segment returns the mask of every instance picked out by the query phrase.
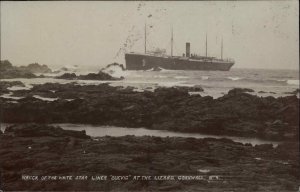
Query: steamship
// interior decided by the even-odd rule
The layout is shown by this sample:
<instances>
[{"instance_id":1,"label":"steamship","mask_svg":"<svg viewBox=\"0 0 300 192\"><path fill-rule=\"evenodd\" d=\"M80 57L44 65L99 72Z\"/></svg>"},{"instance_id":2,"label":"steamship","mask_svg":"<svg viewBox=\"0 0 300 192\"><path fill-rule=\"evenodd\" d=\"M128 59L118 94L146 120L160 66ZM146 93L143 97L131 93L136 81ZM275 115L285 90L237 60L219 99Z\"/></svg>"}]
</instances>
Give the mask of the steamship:
<instances>
[{"instance_id":1,"label":"steamship","mask_svg":"<svg viewBox=\"0 0 300 192\"><path fill-rule=\"evenodd\" d=\"M149 69L158 70L162 68L170 70L191 70L214 71L229 71L234 64L235 63L233 59L223 59L223 39L221 46L221 58L211 57L207 57L207 35L206 38L206 56L199 56L195 54L191 54L190 49L190 44L188 41L186 44L186 53L181 56L173 56L173 31L172 29L171 42L171 55L167 55L159 51L153 52L147 52L146 47L146 24L145 27L145 49L144 53L136 53L132 52L128 53L125 53L126 69L129 70L151 70Z\"/></svg>"}]
</instances>

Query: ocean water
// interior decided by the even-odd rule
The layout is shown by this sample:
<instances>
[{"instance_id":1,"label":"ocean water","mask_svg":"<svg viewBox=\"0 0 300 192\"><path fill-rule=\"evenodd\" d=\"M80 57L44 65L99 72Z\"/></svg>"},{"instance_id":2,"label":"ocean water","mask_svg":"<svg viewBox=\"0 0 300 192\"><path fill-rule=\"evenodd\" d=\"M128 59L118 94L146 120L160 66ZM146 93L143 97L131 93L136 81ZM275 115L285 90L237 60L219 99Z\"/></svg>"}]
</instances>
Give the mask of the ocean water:
<instances>
[{"instance_id":1,"label":"ocean water","mask_svg":"<svg viewBox=\"0 0 300 192\"><path fill-rule=\"evenodd\" d=\"M58 83L66 83L75 82L82 85L108 83L113 86L130 86L134 87L136 91L141 91L146 90L151 91L158 87L168 87L177 86L192 87L199 84L204 90L203 92L194 92L189 94L199 94L202 96L208 95L217 98L222 96L227 93L230 89L237 88L249 88L255 91L251 93L263 97L268 96L279 97L292 95L292 92L299 88L299 72L296 70L278 70L256 69L236 69L234 68L229 71L189 71L177 70L145 71L122 71L118 69L111 69L109 72L114 76L118 77L122 76L126 79L118 81L108 81L86 80L68 80L56 79L50 78L54 75L50 73L48 78L24 79L3 79L6 81L13 81L18 80L23 82L27 87L11 87L10 90L25 89L30 89L33 84L41 84L49 82ZM86 71L80 71L76 74L84 74L89 73Z\"/></svg>"},{"instance_id":2,"label":"ocean water","mask_svg":"<svg viewBox=\"0 0 300 192\"><path fill-rule=\"evenodd\" d=\"M204 92L196 93L204 96L209 95L215 98L219 97L225 94L230 90L234 88L249 88L254 90L253 94L261 96L272 96L277 97L291 95L290 92L295 91L299 86L299 73L295 70L271 70L249 69L233 69L230 71L187 71L163 70L158 72L156 71L130 71L126 74L124 82L118 82L112 83L120 85L125 84L136 87L140 90L149 90L161 86L169 87L176 86L182 86L191 87L199 84L204 90Z\"/></svg>"},{"instance_id":3,"label":"ocean water","mask_svg":"<svg viewBox=\"0 0 300 192\"><path fill-rule=\"evenodd\" d=\"M275 70L253 69L233 69L230 71L182 71L178 70L144 71L122 71L119 69L113 69L108 72L116 77L124 76L125 80L114 81L80 80L67 80L51 78L55 74L51 74L46 78L24 79L2 79L2 81L20 81L24 83L26 87L10 87L11 92L0 96L13 99L16 103L21 97L16 97L12 96L13 90L27 89L31 89L34 84L42 84L50 82L55 83L68 83L75 82L81 85L95 85L103 83L108 83L113 86L130 86L134 87L136 91L142 91L146 90L151 91L158 87L168 87L177 86L192 87L199 84L204 90L203 92L194 92L189 94L199 94L203 96L209 95L215 98L221 97L233 88L249 88L255 90L249 94L254 94L263 97L268 96L279 97L293 95L292 92L299 88L299 73L295 70ZM60 125L65 129L81 130L85 129L90 136L103 136L107 135L114 136L132 135L141 136L141 135L166 136L193 137L197 138L212 137L219 138L216 136L198 134L178 133L160 130L149 130L142 128L137 129L133 128L126 128L99 126L64 124ZM279 143L251 138L226 137L239 142L256 144L271 143L276 146ZM34 97L42 100L53 101L58 98L47 98L36 95ZM76 74L86 74L94 71L80 71ZM296 95L299 97L299 93Z\"/></svg>"}]
</instances>

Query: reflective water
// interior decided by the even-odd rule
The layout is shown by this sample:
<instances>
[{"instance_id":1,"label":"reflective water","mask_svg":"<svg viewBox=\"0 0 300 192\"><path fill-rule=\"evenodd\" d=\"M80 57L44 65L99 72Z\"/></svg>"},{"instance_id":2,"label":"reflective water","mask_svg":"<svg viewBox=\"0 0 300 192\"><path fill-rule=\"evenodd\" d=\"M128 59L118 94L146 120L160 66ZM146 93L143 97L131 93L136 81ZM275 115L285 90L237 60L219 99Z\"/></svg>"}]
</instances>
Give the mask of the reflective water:
<instances>
[{"instance_id":1,"label":"reflective water","mask_svg":"<svg viewBox=\"0 0 300 192\"><path fill-rule=\"evenodd\" d=\"M175 132L164 130L154 130L142 128L130 128L110 126L91 125L85 124L51 124L55 126L59 126L66 130L76 130L78 131L85 130L87 135L94 137L98 137L109 136L117 137L129 135L140 136L144 136L167 137L183 137L188 138L186 137L197 138L227 138L237 142L244 143L242 144L251 143L252 145L269 144L273 144L273 146L276 146L281 142L260 139L256 138L237 137L233 136L221 136L204 134L196 133L187 133ZM0 128L3 133L10 124L2 123L1 122Z\"/></svg>"},{"instance_id":2,"label":"reflective water","mask_svg":"<svg viewBox=\"0 0 300 192\"><path fill-rule=\"evenodd\" d=\"M254 138L237 137L229 136L221 136L211 135L196 133L185 133L175 132L164 130L154 130L142 128L126 128L122 127L104 126L87 125L77 124L56 124L54 125L58 125L64 129L69 130L85 130L88 136L89 135L94 137L111 136L118 137L127 135L142 136L149 135L147 136L166 137L181 137L204 138L227 138L237 142L246 143L251 143L252 145L267 144L272 144L276 147L280 142L271 141Z\"/></svg>"}]
</instances>

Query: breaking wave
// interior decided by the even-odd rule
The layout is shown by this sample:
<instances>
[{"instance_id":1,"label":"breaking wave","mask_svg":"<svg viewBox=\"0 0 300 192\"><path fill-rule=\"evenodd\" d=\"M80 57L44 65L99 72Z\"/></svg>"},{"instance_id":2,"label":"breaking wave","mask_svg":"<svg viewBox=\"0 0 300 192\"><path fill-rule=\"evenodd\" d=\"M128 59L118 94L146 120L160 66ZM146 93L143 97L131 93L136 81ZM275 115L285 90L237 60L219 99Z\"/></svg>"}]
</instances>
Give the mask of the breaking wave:
<instances>
[{"instance_id":1,"label":"breaking wave","mask_svg":"<svg viewBox=\"0 0 300 192\"><path fill-rule=\"evenodd\" d=\"M244 78L236 77L229 77L231 76L227 77L227 79L229 79L235 81L243 79Z\"/></svg>"},{"instance_id":2,"label":"breaking wave","mask_svg":"<svg viewBox=\"0 0 300 192\"><path fill-rule=\"evenodd\" d=\"M113 77L118 78L122 77L126 77L128 75L127 71L124 70L120 65L116 64L113 64L109 65L105 68L100 71L107 73Z\"/></svg>"},{"instance_id":3,"label":"breaking wave","mask_svg":"<svg viewBox=\"0 0 300 192\"><path fill-rule=\"evenodd\" d=\"M217 77L213 78L209 78L210 81L219 81L217 82L224 81L230 81L246 83L263 84L270 85L274 84L275 85L299 85L299 80L293 80L275 79L259 79L249 78L231 77L224 77L218 78L220 77Z\"/></svg>"},{"instance_id":4,"label":"breaking wave","mask_svg":"<svg viewBox=\"0 0 300 192\"><path fill-rule=\"evenodd\" d=\"M152 69L145 70L148 71L154 71L154 68L150 68Z\"/></svg>"},{"instance_id":5,"label":"breaking wave","mask_svg":"<svg viewBox=\"0 0 300 192\"><path fill-rule=\"evenodd\" d=\"M299 85L299 80L287 80L287 84L292 85Z\"/></svg>"},{"instance_id":6,"label":"breaking wave","mask_svg":"<svg viewBox=\"0 0 300 192\"><path fill-rule=\"evenodd\" d=\"M34 98L39 99L45 101L54 101L58 99L59 98L52 98L42 97L38 95L33 95Z\"/></svg>"},{"instance_id":7,"label":"breaking wave","mask_svg":"<svg viewBox=\"0 0 300 192\"><path fill-rule=\"evenodd\" d=\"M188 79L190 77L186 76L176 76L173 78L178 79Z\"/></svg>"},{"instance_id":8,"label":"breaking wave","mask_svg":"<svg viewBox=\"0 0 300 192\"><path fill-rule=\"evenodd\" d=\"M160 75L155 75L154 78L168 78L168 76Z\"/></svg>"},{"instance_id":9,"label":"breaking wave","mask_svg":"<svg viewBox=\"0 0 300 192\"><path fill-rule=\"evenodd\" d=\"M155 71L164 72L171 71L173 70L168 70L161 67L154 67L152 68L144 71Z\"/></svg>"},{"instance_id":10,"label":"breaking wave","mask_svg":"<svg viewBox=\"0 0 300 192\"><path fill-rule=\"evenodd\" d=\"M169 87L180 86L181 84L181 86L185 84L187 82L182 81L178 81L176 82L159 82L158 85L162 87Z\"/></svg>"},{"instance_id":11,"label":"breaking wave","mask_svg":"<svg viewBox=\"0 0 300 192\"><path fill-rule=\"evenodd\" d=\"M260 84L264 84L273 85L271 84L278 85L287 85L287 81L281 81L270 79L240 79L239 81L247 83L247 82L250 83Z\"/></svg>"}]
</instances>

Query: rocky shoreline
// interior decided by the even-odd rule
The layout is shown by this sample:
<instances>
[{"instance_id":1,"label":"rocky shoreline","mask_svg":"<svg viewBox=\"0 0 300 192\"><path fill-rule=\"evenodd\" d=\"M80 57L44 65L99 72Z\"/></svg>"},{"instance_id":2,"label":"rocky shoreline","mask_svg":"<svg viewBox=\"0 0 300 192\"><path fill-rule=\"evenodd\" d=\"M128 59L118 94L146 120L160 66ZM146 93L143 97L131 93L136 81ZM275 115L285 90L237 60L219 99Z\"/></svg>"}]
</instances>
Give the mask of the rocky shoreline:
<instances>
[{"instance_id":1,"label":"rocky shoreline","mask_svg":"<svg viewBox=\"0 0 300 192\"><path fill-rule=\"evenodd\" d=\"M4 79L23 78L36 78L45 77L42 75L38 76L33 73L50 73L53 71L46 65L41 65L37 63L28 64L27 66L19 66L21 67L14 66L7 60L1 60L0 63L0 79Z\"/></svg>"},{"instance_id":2,"label":"rocky shoreline","mask_svg":"<svg viewBox=\"0 0 300 192\"><path fill-rule=\"evenodd\" d=\"M14 125L6 129L5 133L0 133L0 157L1 179L1 189L5 191L19 191L23 190L32 191L72 190L89 191L204 191L279 191L297 191L300 177L299 172L298 143L284 142L274 149L271 145L255 145L237 143L227 139L214 139L210 138L202 139L169 137L165 138L145 136L141 137L130 136L118 137L105 137L93 138L86 136L84 131L67 131L57 127L33 124L25 124L21 125ZM151 176L151 179L143 180L134 180L132 176ZM87 176L85 180L75 180L76 176ZM199 180L191 180L200 176L205 179ZM101 176L107 176L106 180L100 180ZM73 176L71 181L65 176ZM174 181L171 176L175 177Z\"/></svg>"},{"instance_id":3,"label":"rocky shoreline","mask_svg":"<svg viewBox=\"0 0 300 192\"><path fill-rule=\"evenodd\" d=\"M58 73L61 71L53 71L46 65L41 65L37 63L33 63L26 66L19 66L21 67L14 66L7 60L1 60L0 63L0 79L4 79L25 78L42 78L46 77L43 74L47 73ZM125 78L123 77L119 77L117 78L110 75L110 74L105 72L105 70L109 72L109 68L112 67L117 67L121 69L121 70L125 70L123 65L115 63L113 63L108 65L97 73L90 73L86 75L77 75L74 73L69 73L67 72L59 76L54 77L54 78L60 79L73 80L121 80ZM68 71L67 67L60 70L64 71ZM42 74L38 76L34 74L37 73L42 73ZM53 77L52 75L51 78L53 78Z\"/></svg>"},{"instance_id":4,"label":"rocky shoreline","mask_svg":"<svg viewBox=\"0 0 300 192\"><path fill-rule=\"evenodd\" d=\"M137 92L131 87L114 87L107 84L81 86L74 83L65 84L49 83L39 85L35 85L31 90L16 90L12 92L12 96L19 97L24 97L16 101L9 98L0 98L2 122L7 123L25 123L29 122L38 123L73 123L107 125L126 127L144 127L150 129L169 130L181 132L193 132L218 135L227 135L249 137L254 137L273 140L298 140L299 136L299 99L295 96L289 96L280 98L268 97L258 97L244 92L249 90L235 88L216 100L209 96L189 95L189 89L182 87L165 88L161 87L152 91ZM6 84L0 84L2 93L8 92ZM53 101L42 100L38 98L52 98ZM34 96L40 96L36 99Z\"/></svg>"}]
</instances>

